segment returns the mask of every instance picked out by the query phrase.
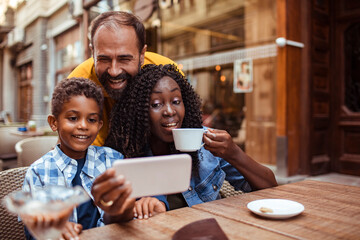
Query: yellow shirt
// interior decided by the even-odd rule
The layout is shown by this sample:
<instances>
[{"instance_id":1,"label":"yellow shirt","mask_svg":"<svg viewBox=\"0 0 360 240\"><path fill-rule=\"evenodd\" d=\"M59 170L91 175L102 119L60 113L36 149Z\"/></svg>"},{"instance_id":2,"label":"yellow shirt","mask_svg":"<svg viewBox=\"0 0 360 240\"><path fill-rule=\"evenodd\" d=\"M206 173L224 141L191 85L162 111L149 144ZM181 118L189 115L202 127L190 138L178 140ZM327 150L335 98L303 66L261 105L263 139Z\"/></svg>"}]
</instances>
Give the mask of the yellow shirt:
<instances>
[{"instance_id":1,"label":"yellow shirt","mask_svg":"<svg viewBox=\"0 0 360 240\"><path fill-rule=\"evenodd\" d=\"M85 61L79 65L69 74L68 78L75 77L81 77L90 79L98 85L102 87L104 95L103 118L103 126L98 133L97 137L93 143L93 145L102 146L104 145L109 129L109 117L113 106L115 102L112 98L110 98L96 76L94 64L94 58L90 58ZM145 52L144 65L149 64L163 65L168 64L177 64L170 59L161 55L151 52Z\"/></svg>"}]
</instances>

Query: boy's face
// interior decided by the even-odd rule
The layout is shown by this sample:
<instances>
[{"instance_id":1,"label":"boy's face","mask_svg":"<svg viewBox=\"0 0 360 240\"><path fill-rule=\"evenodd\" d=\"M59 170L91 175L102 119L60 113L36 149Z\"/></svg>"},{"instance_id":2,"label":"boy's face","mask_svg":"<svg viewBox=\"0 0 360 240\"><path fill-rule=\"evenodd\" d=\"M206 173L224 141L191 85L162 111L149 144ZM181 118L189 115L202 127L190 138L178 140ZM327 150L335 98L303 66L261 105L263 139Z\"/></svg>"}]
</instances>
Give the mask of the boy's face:
<instances>
[{"instance_id":1,"label":"boy's face","mask_svg":"<svg viewBox=\"0 0 360 240\"><path fill-rule=\"evenodd\" d=\"M60 149L69 157L75 159L80 159L85 157L86 151L89 145L91 145L95 139L103 123L100 118L100 109L96 101L91 98L86 98L83 94L78 96L72 96L69 101L64 103L61 111L57 119L52 114L48 118L49 124L53 131L58 131L60 142Z\"/></svg>"},{"instance_id":2,"label":"boy's face","mask_svg":"<svg viewBox=\"0 0 360 240\"><path fill-rule=\"evenodd\" d=\"M149 112L150 120L151 124L150 129L152 136L163 142L173 142L172 129L176 128L180 128L185 115L185 109L181 93L181 90L178 84L172 78L165 76L158 81L152 91L150 99L150 107Z\"/></svg>"}]
</instances>

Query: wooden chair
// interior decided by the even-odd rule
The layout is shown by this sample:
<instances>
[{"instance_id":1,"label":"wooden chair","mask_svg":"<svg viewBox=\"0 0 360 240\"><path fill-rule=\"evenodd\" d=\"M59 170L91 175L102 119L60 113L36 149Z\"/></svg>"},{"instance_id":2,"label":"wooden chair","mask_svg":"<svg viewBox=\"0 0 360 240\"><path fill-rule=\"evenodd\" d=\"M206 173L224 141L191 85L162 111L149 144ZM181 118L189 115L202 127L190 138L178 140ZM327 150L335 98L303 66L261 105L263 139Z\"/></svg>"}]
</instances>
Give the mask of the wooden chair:
<instances>
[{"instance_id":1,"label":"wooden chair","mask_svg":"<svg viewBox=\"0 0 360 240\"><path fill-rule=\"evenodd\" d=\"M12 213L8 212L2 204L0 204L0 238L3 239L21 240L25 239L24 228L23 223L18 221L18 217ZM8 170L0 171L0 198L2 202L3 197L16 190L20 190L22 186L24 180L25 174L28 168L29 167L23 167L19 168L14 168Z\"/></svg>"},{"instance_id":2,"label":"wooden chair","mask_svg":"<svg viewBox=\"0 0 360 240\"><path fill-rule=\"evenodd\" d=\"M41 157L53 148L54 148L58 140L58 136L41 136L37 137L33 137L25 139L22 140L16 143L15 148L17 155L17 161L18 167L29 166L35 161Z\"/></svg>"},{"instance_id":3,"label":"wooden chair","mask_svg":"<svg viewBox=\"0 0 360 240\"><path fill-rule=\"evenodd\" d=\"M222 198L225 198L238 195L243 194L243 192L239 190L238 191L234 189L234 187L226 180L224 180L224 182L220 190L220 194Z\"/></svg>"}]
</instances>

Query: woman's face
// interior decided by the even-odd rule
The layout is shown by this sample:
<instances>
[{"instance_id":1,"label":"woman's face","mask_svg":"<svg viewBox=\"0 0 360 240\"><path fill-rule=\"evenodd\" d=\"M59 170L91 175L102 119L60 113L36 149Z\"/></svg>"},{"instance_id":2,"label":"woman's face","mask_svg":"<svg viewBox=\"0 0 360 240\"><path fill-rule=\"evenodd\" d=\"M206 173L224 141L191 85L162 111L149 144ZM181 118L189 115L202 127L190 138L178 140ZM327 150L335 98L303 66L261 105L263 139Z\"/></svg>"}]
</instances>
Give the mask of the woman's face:
<instances>
[{"instance_id":1,"label":"woman's face","mask_svg":"<svg viewBox=\"0 0 360 240\"><path fill-rule=\"evenodd\" d=\"M165 76L158 81L152 91L150 99L150 107L149 111L150 121L151 126L150 129L152 136L152 138L168 143L173 142L172 129L179 128L181 127L185 114L185 109L182 97L180 88L176 81L169 77Z\"/></svg>"}]
</instances>

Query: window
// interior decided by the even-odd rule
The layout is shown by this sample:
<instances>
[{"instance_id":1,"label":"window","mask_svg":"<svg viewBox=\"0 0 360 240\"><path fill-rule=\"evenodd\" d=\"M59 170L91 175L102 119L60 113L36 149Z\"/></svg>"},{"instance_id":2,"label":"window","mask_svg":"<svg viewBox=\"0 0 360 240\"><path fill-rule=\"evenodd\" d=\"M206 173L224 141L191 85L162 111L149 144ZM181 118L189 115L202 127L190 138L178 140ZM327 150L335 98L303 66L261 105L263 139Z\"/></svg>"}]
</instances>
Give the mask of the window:
<instances>
[{"instance_id":1,"label":"window","mask_svg":"<svg viewBox=\"0 0 360 240\"><path fill-rule=\"evenodd\" d=\"M32 76L33 74L32 63L30 62L19 67L18 72L18 105L19 113L18 113L20 121L27 122L30 118L32 114L32 97L33 99Z\"/></svg>"},{"instance_id":2,"label":"window","mask_svg":"<svg viewBox=\"0 0 360 240\"><path fill-rule=\"evenodd\" d=\"M56 75L55 79L56 79L55 85L61 80L67 77L70 72L79 64L82 62L82 49L80 38L80 34L79 27L76 27L62 34L55 38L56 50Z\"/></svg>"}]
</instances>

